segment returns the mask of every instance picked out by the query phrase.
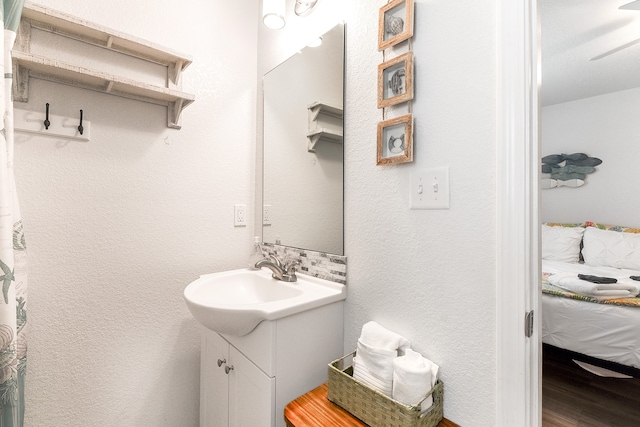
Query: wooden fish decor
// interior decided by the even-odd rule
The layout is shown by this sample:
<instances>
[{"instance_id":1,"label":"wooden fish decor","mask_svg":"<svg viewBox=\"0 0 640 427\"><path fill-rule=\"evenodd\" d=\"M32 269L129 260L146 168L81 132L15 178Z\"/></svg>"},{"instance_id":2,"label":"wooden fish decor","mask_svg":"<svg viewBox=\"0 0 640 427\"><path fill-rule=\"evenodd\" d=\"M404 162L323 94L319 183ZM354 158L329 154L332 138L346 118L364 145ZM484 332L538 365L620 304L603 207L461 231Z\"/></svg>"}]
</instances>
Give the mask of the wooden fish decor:
<instances>
[{"instance_id":1,"label":"wooden fish decor","mask_svg":"<svg viewBox=\"0 0 640 427\"><path fill-rule=\"evenodd\" d=\"M541 188L548 189L560 187L564 186L574 188L584 185L585 181L580 179L557 180L555 179L541 179Z\"/></svg>"},{"instance_id":2,"label":"wooden fish decor","mask_svg":"<svg viewBox=\"0 0 640 427\"><path fill-rule=\"evenodd\" d=\"M551 174L543 179L540 186L544 189L563 187L577 188L585 184L586 175L596 172L595 166L599 165L603 162L600 158L590 157L585 153L563 154L555 154L546 156L542 158L542 163L541 170L543 174Z\"/></svg>"}]
</instances>

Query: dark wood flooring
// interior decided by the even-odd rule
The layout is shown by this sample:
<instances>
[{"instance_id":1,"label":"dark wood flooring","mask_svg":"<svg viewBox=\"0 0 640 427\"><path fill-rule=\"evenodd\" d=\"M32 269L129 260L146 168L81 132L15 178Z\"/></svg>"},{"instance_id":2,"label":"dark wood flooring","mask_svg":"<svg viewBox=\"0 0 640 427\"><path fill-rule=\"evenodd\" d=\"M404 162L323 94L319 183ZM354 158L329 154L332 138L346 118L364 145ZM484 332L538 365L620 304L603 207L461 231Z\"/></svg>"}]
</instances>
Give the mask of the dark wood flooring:
<instances>
[{"instance_id":1,"label":"dark wood flooring","mask_svg":"<svg viewBox=\"0 0 640 427\"><path fill-rule=\"evenodd\" d=\"M640 378L625 379L605 378L593 374L582 369L573 362L570 355L545 346L543 350L542 415L542 427L640 427Z\"/></svg>"}]
</instances>

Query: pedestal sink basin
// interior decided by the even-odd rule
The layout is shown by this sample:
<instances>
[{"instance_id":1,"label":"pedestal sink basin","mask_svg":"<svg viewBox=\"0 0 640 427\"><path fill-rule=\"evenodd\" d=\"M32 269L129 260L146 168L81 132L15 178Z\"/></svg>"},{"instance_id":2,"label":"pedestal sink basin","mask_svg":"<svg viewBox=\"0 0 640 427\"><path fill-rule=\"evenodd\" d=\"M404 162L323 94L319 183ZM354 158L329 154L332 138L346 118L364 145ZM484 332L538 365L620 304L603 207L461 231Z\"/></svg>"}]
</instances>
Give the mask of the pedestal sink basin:
<instances>
[{"instance_id":1,"label":"pedestal sink basin","mask_svg":"<svg viewBox=\"0 0 640 427\"><path fill-rule=\"evenodd\" d=\"M345 299L347 291L343 285L299 273L297 282L289 283L273 279L269 270L257 270L241 269L204 275L187 286L184 291L184 298L188 308L195 319L209 329L219 333L240 336L248 335L262 320L274 320Z\"/></svg>"}]
</instances>

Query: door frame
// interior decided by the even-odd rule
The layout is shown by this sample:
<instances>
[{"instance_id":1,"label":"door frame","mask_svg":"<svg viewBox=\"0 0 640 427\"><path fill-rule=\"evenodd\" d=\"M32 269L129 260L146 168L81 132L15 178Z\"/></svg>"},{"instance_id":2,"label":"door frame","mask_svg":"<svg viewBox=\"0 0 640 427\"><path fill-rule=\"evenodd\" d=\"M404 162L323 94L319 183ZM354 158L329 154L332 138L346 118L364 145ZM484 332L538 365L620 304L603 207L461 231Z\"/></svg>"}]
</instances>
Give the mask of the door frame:
<instances>
[{"instance_id":1,"label":"door frame","mask_svg":"<svg viewBox=\"0 0 640 427\"><path fill-rule=\"evenodd\" d=\"M497 287L496 291L497 361L496 425L506 427L513 426L536 427L541 425L541 341L540 336L539 177L539 115L540 61L539 0L498 0L497 9L497 183ZM525 314L534 310L534 328L531 337L525 337Z\"/></svg>"}]
</instances>

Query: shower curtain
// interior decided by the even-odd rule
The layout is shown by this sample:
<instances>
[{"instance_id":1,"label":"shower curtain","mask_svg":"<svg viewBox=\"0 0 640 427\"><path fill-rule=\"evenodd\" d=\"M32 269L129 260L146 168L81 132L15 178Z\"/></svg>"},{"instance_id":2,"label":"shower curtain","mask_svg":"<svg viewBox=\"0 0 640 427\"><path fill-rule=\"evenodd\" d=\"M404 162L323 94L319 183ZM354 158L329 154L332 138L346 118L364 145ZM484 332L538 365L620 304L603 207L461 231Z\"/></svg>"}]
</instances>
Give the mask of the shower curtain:
<instances>
[{"instance_id":1,"label":"shower curtain","mask_svg":"<svg viewBox=\"0 0 640 427\"><path fill-rule=\"evenodd\" d=\"M25 0L3 0L2 16L4 25L4 61L0 65L4 74L2 82L4 90L0 91L0 116L2 120L0 124L0 280L1 284L0 309L0 427L22 427L24 420L24 388L26 368L26 284L26 250L21 217L16 192L13 169L14 137L13 128L12 69L11 50L16 38L16 34Z\"/></svg>"}]
</instances>

